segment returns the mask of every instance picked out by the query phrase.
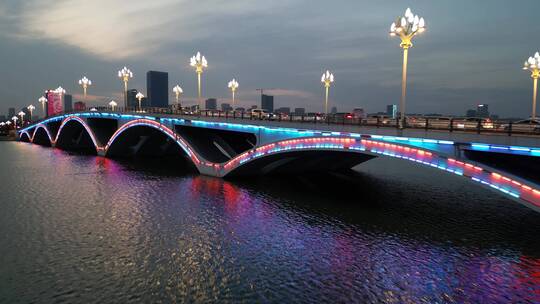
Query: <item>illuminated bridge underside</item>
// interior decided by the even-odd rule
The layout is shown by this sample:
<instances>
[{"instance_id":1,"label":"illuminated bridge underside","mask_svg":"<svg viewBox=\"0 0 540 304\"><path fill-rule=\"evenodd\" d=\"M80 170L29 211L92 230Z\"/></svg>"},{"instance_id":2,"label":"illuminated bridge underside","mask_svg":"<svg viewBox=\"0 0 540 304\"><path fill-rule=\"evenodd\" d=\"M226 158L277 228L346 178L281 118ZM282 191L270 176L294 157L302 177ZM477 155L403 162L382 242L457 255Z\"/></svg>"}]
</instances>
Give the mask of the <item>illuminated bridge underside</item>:
<instances>
[{"instance_id":1,"label":"illuminated bridge underside","mask_svg":"<svg viewBox=\"0 0 540 304\"><path fill-rule=\"evenodd\" d=\"M189 162L202 174L219 177L249 175L261 175L275 173L300 173L322 171L336 171L347 169L378 156L397 158L423 165L460 176L479 185L495 191L540 212L540 191L535 183L460 157L453 157L448 153L455 148L453 142L424 139L413 139L334 132L321 132L301 130L268 130L255 126L244 126L238 127L233 124L197 122L179 119L118 115L117 119L124 121L103 145L85 120L83 114L54 117L49 120L58 125L56 133L51 132L46 121L19 131L20 140L47 146L55 146L65 149L83 150L103 156L150 155L157 157L174 154L181 156ZM185 138L175 131L179 126L205 128L222 131L209 132L211 136L203 140L197 140ZM224 138L215 139L225 132L234 131L251 132L257 139L244 136L241 146L234 147L235 140L231 141L229 132ZM214 151L221 151L220 162L211 161L204 157L204 148L201 143L208 143ZM534 153L532 149L519 148L517 153ZM490 146L471 145L471 149L490 149ZM98 113L86 113L94 119ZM204 136L202 132L197 132L196 137ZM108 114L106 118L110 120L113 115ZM252 146L253 141L262 142ZM197 141L198 147L192 146Z\"/></svg>"}]
</instances>

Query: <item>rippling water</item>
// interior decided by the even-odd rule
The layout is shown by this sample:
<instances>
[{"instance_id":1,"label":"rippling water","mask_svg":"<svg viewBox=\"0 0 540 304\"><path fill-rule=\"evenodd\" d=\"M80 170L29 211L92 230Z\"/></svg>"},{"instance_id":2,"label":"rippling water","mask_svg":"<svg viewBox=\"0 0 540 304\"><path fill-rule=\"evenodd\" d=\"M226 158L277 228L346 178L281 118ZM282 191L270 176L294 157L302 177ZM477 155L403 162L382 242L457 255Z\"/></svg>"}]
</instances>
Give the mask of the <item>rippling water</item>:
<instances>
[{"instance_id":1,"label":"rippling water","mask_svg":"<svg viewBox=\"0 0 540 304\"><path fill-rule=\"evenodd\" d=\"M203 302L310 302L457 303L540 303L540 215L492 192L478 188L459 178L398 160L376 159L360 166L358 177L343 179L335 177L243 180L229 181L182 173L177 169L147 161L143 165L90 156L73 155L59 150L19 143L0 142L0 303L96 302L136 303Z\"/></svg>"}]
</instances>

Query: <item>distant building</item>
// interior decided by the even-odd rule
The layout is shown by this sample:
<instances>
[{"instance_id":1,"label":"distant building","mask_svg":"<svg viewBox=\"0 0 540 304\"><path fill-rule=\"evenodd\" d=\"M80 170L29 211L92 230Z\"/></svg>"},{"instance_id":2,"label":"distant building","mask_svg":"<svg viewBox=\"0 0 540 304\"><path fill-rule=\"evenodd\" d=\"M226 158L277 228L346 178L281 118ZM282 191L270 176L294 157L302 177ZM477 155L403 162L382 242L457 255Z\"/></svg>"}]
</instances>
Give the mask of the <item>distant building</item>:
<instances>
[{"instance_id":1,"label":"distant building","mask_svg":"<svg viewBox=\"0 0 540 304\"><path fill-rule=\"evenodd\" d=\"M232 109L231 105L228 103L221 103L221 110L224 111L231 111Z\"/></svg>"},{"instance_id":2,"label":"distant building","mask_svg":"<svg viewBox=\"0 0 540 304\"><path fill-rule=\"evenodd\" d=\"M355 108L354 110L353 108L353 113L355 117L360 118L366 118L366 114L363 108Z\"/></svg>"},{"instance_id":3,"label":"distant building","mask_svg":"<svg viewBox=\"0 0 540 304\"><path fill-rule=\"evenodd\" d=\"M8 116L10 120L14 115L15 117L15 108L11 107L8 110Z\"/></svg>"},{"instance_id":4,"label":"distant building","mask_svg":"<svg viewBox=\"0 0 540 304\"><path fill-rule=\"evenodd\" d=\"M217 99L215 98L210 98L205 101L205 109L210 110L217 110Z\"/></svg>"},{"instance_id":5,"label":"distant building","mask_svg":"<svg viewBox=\"0 0 540 304\"><path fill-rule=\"evenodd\" d=\"M397 116L397 105L393 104L391 105L387 105L386 110L386 115L391 118L396 118Z\"/></svg>"},{"instance_id":6,"label":"distant building","mask_svg":"<svg viewBox=\"0 0 540 304\"><path fill-rule=\"evenodd\" d=\"M262 94L261 97L261 108L270 112L274 112L274 96Z\"/></svg>"},{"instance_id":7,"label":"distant building","mask_svg":"<svg viewBox=\"0 0 540 304\"><path fill-rule=\"evenodd\" d=\"M134 89L131 89L127 91L127 107L130 108L134 108L138 107L138 104L136 96L138 92L138 91Z\"/></svg>"},{"instance_id":8,"label":"distant building","mask_svg":"<svg viewBox=\"0 0 540 304\"><path fill-rule=\"evenodd\" d=\"M237 107L235 110L239 112L245 112L245 108L243 107Z\"/></svg>"},{"instance_id":9,"label":"distant building","mask_svg":"<svg viewBox=\"0 0 540 304\"><path fill-rule=\"evenodd\" d=\"M146 106L167 108L169 104L168 77L168 72L151 71L147 71L147 99Z\"/></svg>"},{"instance_id":10,"label":"distant building","mask_svg":"<svg viewBox=\"0 0 540 304\"><path fill-rule=\"evenodd\" d=\"M490 116L489 113L489 109L487 104L480 104L477 106L477 110L476 113L477 117L487 118Z\"/></svg>"},{"instance_id":11,"label":"distant building","mask_svg":"<svg viewBox=\"0 0 540 304\"><path fill-rule=\"evenodd\" d=\"M80 101L73 103L74 112L75 111L85 111L86 109L86 104L84 102Z\"/></svg>"},{"instance_id":12,"label":"distant building","mask_svg":"<svg viewBox=\"0 0 540 304\"><path fill-rule=\"evenodd\" d=\"M335 106L334 105L331 109L330 113L332 114L336 114L337 112L337 107Z\"/></svg>"},{"instance_id":13,"label":"distant building","mask_svg":"<svg viewBox=\"0 0 540 304\"><path fill-rule=\"evenodd\" d=\"M467 117L476 117L477 113L477 111L473 109L469 109L468 111L467 109L466 116Z\"/></svg>"},{"instance_id":14,"label":"distant building","mask_svg":"<svg viewBox=\"0 0 540 304\"><path fill-rule=\"evenodd\" d=\"M63 100L64 98L64 111L68 112L73 110L73 106L72 95L69 94L65 94Z\"/></svg>"},{"instance_id":15,"label":"distant building","mask_svg":"<svg viewBox=\"0 0 540 304\"><path fill-rule=\"evenodd\" d=\"M294 114L297 115L304 115L305 113L305 108L295 108L294 110Z\"/></svg>"},{"instance_id":16,"label":"distant building","mask_svg":"<svg viewBox=\"0 0 540 304\"><path fill-rule=\"evenodd\" d=\"M287 114L290 114L290 107L282 107L277 109L274 111L277 113Z\"/></svg>"},{"instance_id":17,"label":"distant building","mask_svg":"<svg viewBox=\"0 0 540 304\"><path fill-rule=\"evenodd\" d=\"M7 120L6 116L4 115L0 115L0 122L3 122Z\"/></svg>"}]
</instances>

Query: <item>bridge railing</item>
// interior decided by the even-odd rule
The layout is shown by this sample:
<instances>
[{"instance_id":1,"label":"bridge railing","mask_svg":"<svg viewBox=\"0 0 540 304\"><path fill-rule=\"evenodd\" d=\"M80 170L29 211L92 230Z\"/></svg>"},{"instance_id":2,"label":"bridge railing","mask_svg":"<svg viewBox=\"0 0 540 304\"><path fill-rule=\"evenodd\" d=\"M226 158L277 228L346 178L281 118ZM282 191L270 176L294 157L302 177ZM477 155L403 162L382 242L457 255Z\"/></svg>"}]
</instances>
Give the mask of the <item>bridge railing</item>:
<instances>
[{"instance_id":1,"label":"bridge railing","mask_svg":"<svg viewBox=\"0 0 540 304\"><path fill-rule=\"evenodd\" d=\"M300 114L272 113L236 111L205 110L197 111L175 108L162 108L146 107L141 110L129 107L116 107L114 111L109 107L95 107L91 109L100 112L160 114L187 116L198 118L204 117L217 118L223 118L229 120L243 120L266 121L299 123L308 125L313 124L341 125L382 128L400 128L398 118L392 118L381 115L377 116L359 117L352 114L328 114L312 113ZM508 120L493 120L481 118L440 117L408 116L405 121L403 128L425 130L433 130L453 132L505 134L509 136L516 135L540 136L540 124L528 123L518 123ZM58 113L65 114L92 110L83 110Z\"/></svg>"}]
</instances>

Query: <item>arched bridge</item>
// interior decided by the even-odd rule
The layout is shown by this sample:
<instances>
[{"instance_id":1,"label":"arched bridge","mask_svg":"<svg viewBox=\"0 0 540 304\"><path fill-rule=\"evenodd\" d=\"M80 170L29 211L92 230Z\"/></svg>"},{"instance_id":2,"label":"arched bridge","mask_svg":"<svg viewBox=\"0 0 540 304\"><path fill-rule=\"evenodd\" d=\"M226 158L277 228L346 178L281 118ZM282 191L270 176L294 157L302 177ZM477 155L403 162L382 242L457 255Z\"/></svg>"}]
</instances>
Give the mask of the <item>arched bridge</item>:
<instances>
[{"instance_id":1,"label":"arched bridge","mask_svg":"<svg viewBox=\"0 0 540 304\"><path fill-rule=\"evenodd\" d=\"M55 116L31 125L18 131L20 141L69 150L90 153L107 157L121 157L143 155L157 157L170 156L181 156L187 164L202 174L219 177L281 173L332 171L347 169L376 157L390 157L412 162L460 176L483 187L491 189L535 210L540 212L540 188L537 184L539 168L540 147L508 146L498 144L457 142L449 140L403 137L332 131L298 129L203 120L163 115L125 114L106 112L82 112Z\"/></svg>"}]
</instances>

